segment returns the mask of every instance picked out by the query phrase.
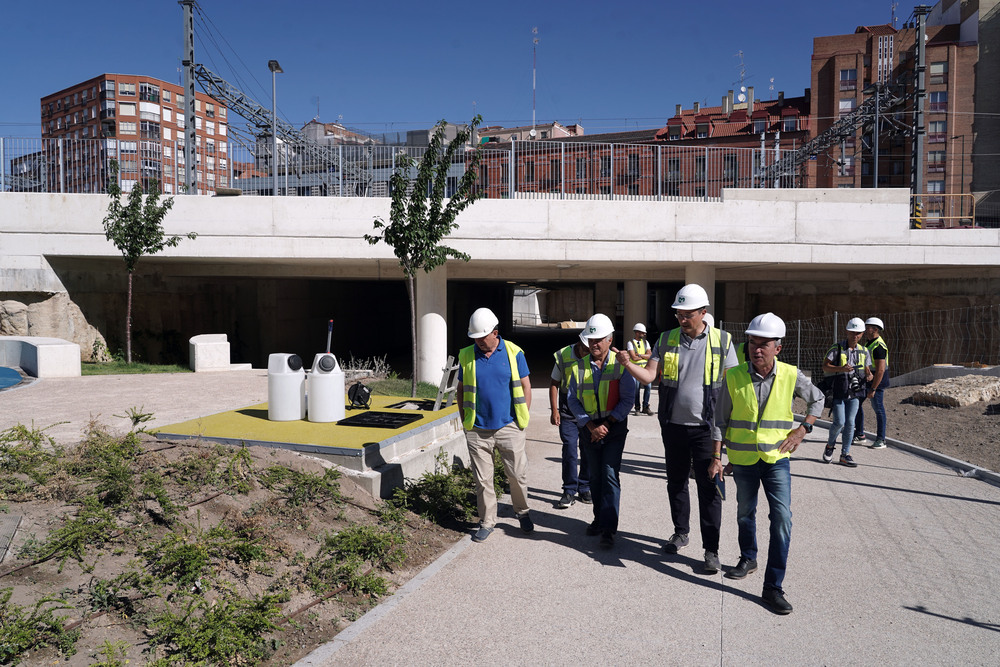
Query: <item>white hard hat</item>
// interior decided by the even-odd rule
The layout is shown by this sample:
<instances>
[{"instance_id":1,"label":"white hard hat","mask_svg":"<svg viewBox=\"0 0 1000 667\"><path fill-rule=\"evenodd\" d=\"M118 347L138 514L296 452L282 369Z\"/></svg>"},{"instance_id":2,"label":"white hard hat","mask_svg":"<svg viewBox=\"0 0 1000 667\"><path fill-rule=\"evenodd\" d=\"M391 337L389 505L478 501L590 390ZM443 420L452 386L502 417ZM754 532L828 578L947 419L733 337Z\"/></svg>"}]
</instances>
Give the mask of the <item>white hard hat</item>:
<instances>
[{"instance_id":1,"label":"white hard hat","mask_svg":"<svg viewBox=\"0 0 1000 667\"><path fill-rule=\"evenodd\" d=\"M708 294L700 285L694 284L688 284L681 288L677 293L671 308L685 310L696 310L710 305Z\"/></svg>"},{"instance_id":2,"label":"white hard hat","mask_svg":"<svg viewBox=\"0 0 1000 667\"><path fill-rule=\"evenodd\" d=\"M633 328L633 331L639 331L643 333L647 332L645 325L642 323L636 323Z\"/></svg>"},{"instance_id":3,"label":"white hard hat","mask_svg":"<svg viewBox=\"0 0 1000 667\"><path fill-rule=\"evenodd\" d=\"M859 318L856 317L849 320L846 326L846 331L856 333L860 333L865 331L865 322Z\"/></svg>"},{"instance_id":4,"label":"white hard hat","mask_svg":"<svg viewBox=\"0 0 1000 667\"><path fill-rule=\"evenodd\" d=\"M881 330L885 329L883 322L880 318L876 317L869 317L865 322L866 325L872 325L876 326Z\"/></svg>"},{"instance_id":5,"label":"white hard hat","mask_svg":"<svg viewBox=\"0 0 1000 667\"><path fill-rule=\"evenodd\" d=\"M493 331L499 323L499 321L495 314L488 308L483 307L476 310L470 318L468 332L468 337L475 339L484 337Z\"/></svg>"},{"instance_id":6,"label":"white hard hat","mask_svg":"<svg viewBox=\"0 0 1000 667\"><path fill-rule=\"evenodd\" d=\"M751 321L746 331L746 335L751 336L756 336L764 338L783 338L786 333L786 328L785 324L781 318L770 312L756 316Z\"/></svg>"},{"instance_id":7,"label":"white hard hat","mask_svg":"<svg viewBox=\"0 0 1000 667\"><path fill-rule=\"evenodd\" d=\"M709 326L714 328L715 324L714 318L711 313L706 313L703 318L703 322Z\"/></svg>"},{"instance_id":8,"label":"white hard hat","mask_svg":"<svg viewBox=\"0 0 1000 667\"><path fill-rule=\"evenodd\" d=\"M596 338L605 338L614 333L615 330L612 321L606 315L598 313L590 317L586 323L584 329L579 336L584 345L589 345L589 339Z\"/></svg>"}]
</instances>

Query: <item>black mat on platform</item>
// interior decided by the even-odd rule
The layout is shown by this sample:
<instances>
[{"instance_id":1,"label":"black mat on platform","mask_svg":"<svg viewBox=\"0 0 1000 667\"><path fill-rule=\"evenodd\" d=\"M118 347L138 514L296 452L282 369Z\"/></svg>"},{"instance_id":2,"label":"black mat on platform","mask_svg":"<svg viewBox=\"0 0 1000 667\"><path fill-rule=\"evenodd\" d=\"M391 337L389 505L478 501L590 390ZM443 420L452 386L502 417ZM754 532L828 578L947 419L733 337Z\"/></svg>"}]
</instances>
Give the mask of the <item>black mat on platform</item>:
<instances>
[{"instance_id":1,"label":"black mat on platform","mask_svg":"<svg viewBox=\"0 0 1000 667\"><path fill-rule=\"evenodd\" d=\"M423 416L418 414L406 414L371 411L363 413L340 420L336 423L340 426L346 426L394 429L400 428L423 418Z\"/></svg>"}]
</instances>

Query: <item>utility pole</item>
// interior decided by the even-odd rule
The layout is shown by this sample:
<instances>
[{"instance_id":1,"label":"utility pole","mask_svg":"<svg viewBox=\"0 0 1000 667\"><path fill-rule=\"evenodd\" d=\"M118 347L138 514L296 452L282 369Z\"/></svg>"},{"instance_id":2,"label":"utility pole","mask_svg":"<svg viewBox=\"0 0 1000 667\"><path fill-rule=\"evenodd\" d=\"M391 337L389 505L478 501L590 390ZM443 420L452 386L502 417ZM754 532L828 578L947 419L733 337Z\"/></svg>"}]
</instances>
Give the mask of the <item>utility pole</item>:
<instances>
[{"instance_id":1,"label":"utility pole","mask_svg":"<svg viewBox=\"0 0 1000 667\"><path fill-rule=\"evenodd\" d=\"M184 181L185 193L191 195L197 194L197 190L195 170L196 166L196 131L194 73L193 5L195 0L179 0L179 4L183 6L184 40L184 56L182 60L184 75L185 105L184 109L185 127L184 160L185 158Z\"/></svg>"},{"instance_id":2,"label":"utility pole","mask_svg":"<svg viewBox=\"0 0 1000 667\"><path fill-rule=\"evenodd\" d=\"M534 27L532 30L533 38L533 62L532 85L533 89L532 102L532 128L530 134L531 139L535 139L536 135L536 120L535 116L536 102L536 55L537 45L539 41L537 36L538 34L538 28Z\"/></svg>"},{"instance_id":3,"label":"utility pole","mask_svg":"<svg viewBox=\"0 0 1000 667\"><path fill-rule=\"evenodd\" d=\"M926 62L926 16L930 13L932 8L926 5L919 5L912 10L917 18L917 32L915 49L916 61L915 65L916 75L913 152L911 163L912 167L911 180L911 193L919 197L924 191L923 173L922 175L925 130L924 113L924 107L926 92L925 78Z\"/></svg>"}]
</instances>

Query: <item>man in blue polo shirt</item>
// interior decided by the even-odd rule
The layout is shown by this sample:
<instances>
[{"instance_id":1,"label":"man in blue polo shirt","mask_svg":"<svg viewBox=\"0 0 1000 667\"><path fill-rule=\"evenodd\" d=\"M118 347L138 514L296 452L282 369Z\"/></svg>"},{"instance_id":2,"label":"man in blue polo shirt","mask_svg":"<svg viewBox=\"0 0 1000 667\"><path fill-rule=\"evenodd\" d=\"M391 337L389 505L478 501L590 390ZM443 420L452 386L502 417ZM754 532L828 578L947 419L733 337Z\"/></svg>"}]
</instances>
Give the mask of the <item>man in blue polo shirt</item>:
<instances>
[{"instance_id":1,"label":"man in blue polo shirt","mask_svg":"<svg viewBox=\"0 0 1000 667\"><path fill-rule=\"evenodd\" d=\"M476 486L479 527L472 537L474 542L482 542L493 532L497 517L497 501L494 486L494 448L499 450L510 489L512 504L522 530L530 534L534 529L527 502L525 434L530 409L531 391L528 367L521 348L501 338L498 331L498 319L489 308L478 308L470 318L468 334L475 344L462 349L459 354L459 409L466 436Z\"/></svg>"}]
</instances>

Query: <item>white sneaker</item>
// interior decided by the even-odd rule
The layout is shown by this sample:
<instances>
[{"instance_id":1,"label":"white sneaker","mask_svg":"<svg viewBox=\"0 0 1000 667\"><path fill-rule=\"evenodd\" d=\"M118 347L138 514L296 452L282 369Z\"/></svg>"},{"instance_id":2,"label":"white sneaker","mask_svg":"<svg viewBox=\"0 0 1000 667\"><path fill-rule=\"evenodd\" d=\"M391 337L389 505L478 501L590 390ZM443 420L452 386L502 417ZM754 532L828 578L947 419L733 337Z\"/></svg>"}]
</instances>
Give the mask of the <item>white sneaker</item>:
<instances>
[{"instance_id":1,"label":"white sneaker","mask_svg":"<svg viewBox=\"0 0 1000 667\"><path fill-rule=\"evenodd\" d=\"M886 448L886 444L884 440L875 440L871 446L869 447L872 449L881 449Z\"/></svg>"}]
</instances>

